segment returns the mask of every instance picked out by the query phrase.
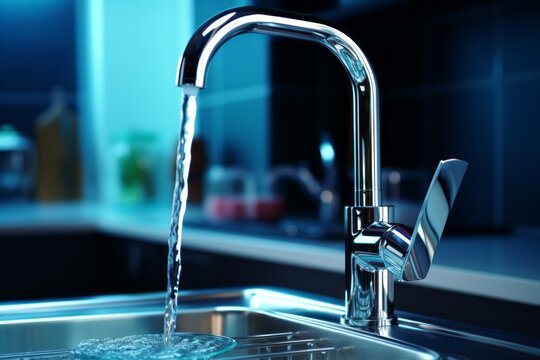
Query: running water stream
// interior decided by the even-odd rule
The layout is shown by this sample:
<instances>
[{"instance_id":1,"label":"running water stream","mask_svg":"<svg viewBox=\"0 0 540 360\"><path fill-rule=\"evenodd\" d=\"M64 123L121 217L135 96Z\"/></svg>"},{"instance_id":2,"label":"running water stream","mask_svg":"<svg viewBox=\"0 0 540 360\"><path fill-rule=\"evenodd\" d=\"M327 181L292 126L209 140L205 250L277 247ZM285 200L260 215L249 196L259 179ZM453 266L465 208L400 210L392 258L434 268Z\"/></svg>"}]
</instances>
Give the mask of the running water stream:
<instances>
[{"instance_id":1,"label":"running water stream","mask_svg":"<svg viewBox=\"0 0 540 360\"><path fill-rule=\"evenodd\" d=\"M188 191L187 181L188 177L191 159L191 147L194 136L197 105L196 99L198 88L186 84L183 88L183 96L181 114L181 121L178 142L178 146L176 164L176 177L173 194L173 200L170 227L168 241L169 250L168 257L168 270L167 291L164 324L164 342L165 346L169 346L171 339L176 327L178 296L182 263L181 254L183 219L185 214Z\"/></svg>"},{"instance_id":2,"label":"running water stream","mask_svg":"<svg viewBox=\"0 0 540 360\"><path fill-rule=\"evenodd\" d=\"M110 338L85 340L79 344L73 353L79 359L160 359L207 358L229 350L235 346L236 342L231 338L206 334L182 333L175 333L182 262L181 252L183 220L185 213L188 194L188 188L187 183L191 159L191 147L194 136L197 105L196 99L198 88L194 86L184 85L183 90L181 117L176 164L176 179L174 188L170 227L168 242L169 247L167 272L168 276L163 335L151 334L131 336L115 339Z\"/></svg>"}]
</instances>

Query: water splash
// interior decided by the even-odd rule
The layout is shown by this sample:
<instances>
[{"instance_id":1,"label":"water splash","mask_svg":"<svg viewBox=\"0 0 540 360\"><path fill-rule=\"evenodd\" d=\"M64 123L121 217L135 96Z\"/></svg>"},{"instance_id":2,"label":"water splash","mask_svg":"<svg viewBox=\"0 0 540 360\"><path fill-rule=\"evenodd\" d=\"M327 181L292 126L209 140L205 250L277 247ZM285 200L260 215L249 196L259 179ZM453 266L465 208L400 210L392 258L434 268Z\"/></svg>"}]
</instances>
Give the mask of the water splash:
<instances>
[{"instance_id":1,"label":"water splash","mask_svg":"<svg viewBox=\"0 0 540 360\"><path fill-rule=\"evenodd\" d=\"M176 326L176 320L181 269L182 265L181 252L183 218L185 213L188 193L187 181L191 159L191 147L194 136L195 128L195 122L197 107L196 96L199 88L188 85L183 87L183 95L181 111L181 119L176 164L176 178L173 195L173 199L170 228L168 241L169 247L167 292L164 323L164 335L163 339L165 346L169 345Z\"/></svg>"},{"instance_id":2,"label":"water splash","mask_svg":"<svg viewBox=\"0 0 540 360\"><path fill-rule=\"evenodd\" d=\"M90 339L82 342L72 351L76 359L128 360L133 359L141 360L152 359L206 359L217 355L227 351L234 347L236 343L233 339L226 337L212 335L188 333L176 333L170 340L170 346L166 348L163 347L163 339L161 334L137 335L128 336L121 338Z\"/></svg>"}]
</instances>

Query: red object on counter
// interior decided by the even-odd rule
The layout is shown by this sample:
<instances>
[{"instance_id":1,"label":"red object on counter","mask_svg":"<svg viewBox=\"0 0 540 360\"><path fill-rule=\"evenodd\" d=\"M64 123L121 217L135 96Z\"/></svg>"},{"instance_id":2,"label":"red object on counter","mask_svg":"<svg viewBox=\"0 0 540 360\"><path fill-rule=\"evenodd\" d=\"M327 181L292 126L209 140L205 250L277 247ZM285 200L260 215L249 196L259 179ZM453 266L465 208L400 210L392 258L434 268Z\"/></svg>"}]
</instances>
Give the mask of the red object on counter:
<instances>
[{"instance_id":1,"label":"red object on counter","mask_svg":"<svg viewBox=\"0 0 540 360\"><path fill-rule=\"evenodd\" d=\"M206 199L205 204L205 210L208 216L213 219L222 220L234 220L241 219L245 218L246 214L246 205L245 201L242 197L238 196L213 196Z\"/></svg>"},{"instance_id":2,"label":"red object on counter","mask_svg":"<svg viewBox=\"0 0 540 360\"><path fill-rule=\"evenodd\" d=\"M278 197L264 197L249 199L242 196L211 196L205 200L205 209L206 213L211 219L218 220L240 220L244 219L264 221L276 221L280 219L283 213L284 207L282 199Z\"/></svg>"},{"instance_id":3,"label":"red object on counter","mask_svg":"<svg viewBox=\"0 0 540 360\"><path fill-rule=\"evenodd\" d=\"M248 208L248 218L261 221L276 221L280 219L282 215L284 210L284 206L283 201L280 197L261 197L253 200Z\"/></svg>"}]
</instances>

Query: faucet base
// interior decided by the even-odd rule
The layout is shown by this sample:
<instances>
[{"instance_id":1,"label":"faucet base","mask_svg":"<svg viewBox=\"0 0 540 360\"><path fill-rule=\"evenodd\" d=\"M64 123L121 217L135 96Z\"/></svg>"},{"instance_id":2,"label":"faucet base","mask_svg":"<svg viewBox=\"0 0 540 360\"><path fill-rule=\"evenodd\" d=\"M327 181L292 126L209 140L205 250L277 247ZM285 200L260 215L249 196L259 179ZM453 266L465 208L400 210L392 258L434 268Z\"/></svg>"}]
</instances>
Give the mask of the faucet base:
<instances>
[{"instance_id":1,"label":"faucet base","mask_svg":"<svg viewBox=\"0 0 540 360\"><path fill-rule=\"evenodd\" d=\"M349 318L344 315L340 320L341 324L350 326L355 327L369 327L373 328L384 327L388 326L397 325L398 321L398 317L394 316L384 319L361 319Z\"/></svg>"},{"instance_id":2,"label":"faucet base","mask_svg":"<svg viewBox=\"0 0 540 360\"><path fill-rule=\"evenodd\" d=\"M391 273L376 261L370 261L361 255L366 254L366 249L375 254L381 246L377 236L369 237L374 241L359 244L355 241L359 233L373 223L381 221L390 222L393 216L393 206L378 206L376 207L346 207L345 213L346 233L346 243L345 247L346 257L345 264L346 284L345 299L346 313L341 323L357 327L382 327L391 325L395 323L394 308L394 279Z\"/></svg>"}]
</instances>

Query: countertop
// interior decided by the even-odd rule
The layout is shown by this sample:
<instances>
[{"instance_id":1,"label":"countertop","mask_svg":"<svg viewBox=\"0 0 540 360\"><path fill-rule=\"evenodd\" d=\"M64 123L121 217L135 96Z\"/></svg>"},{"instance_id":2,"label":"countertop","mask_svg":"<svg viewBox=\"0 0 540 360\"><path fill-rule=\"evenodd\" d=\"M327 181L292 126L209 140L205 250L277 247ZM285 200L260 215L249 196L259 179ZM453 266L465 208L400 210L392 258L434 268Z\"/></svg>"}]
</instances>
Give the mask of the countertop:
<instances>
[{"instance_id":1,"label":"countertop","mask_svg":"<svg viewBox=\"0 0 540 360\"><path fill-rule=\"evenodd\" d=\"M411 283L416 286L424 286L540 306L540 238L524 235L490 235L472 236L445 236L441 241L430 272L425 280ZM111 208L88 204L29 205L0 205L0 234L83 230L95 230L114 235L128 236L143 241L167 243L170 209L154 207L129 208ZM187 248L305 267L339 273L344 271L343 242L338 240L319 240L296 238L288 238L284 236L262 236L244 233L218 230L210 223L205 227L189 225L191 219L199 216L196 210L188 210L186 217L187 222L183 229L183 245Z\"/></svg>"}]
</instances>

